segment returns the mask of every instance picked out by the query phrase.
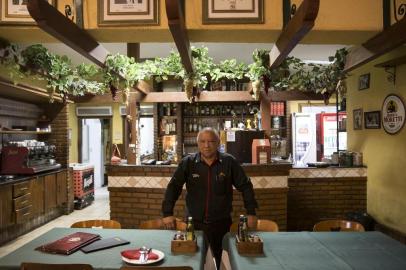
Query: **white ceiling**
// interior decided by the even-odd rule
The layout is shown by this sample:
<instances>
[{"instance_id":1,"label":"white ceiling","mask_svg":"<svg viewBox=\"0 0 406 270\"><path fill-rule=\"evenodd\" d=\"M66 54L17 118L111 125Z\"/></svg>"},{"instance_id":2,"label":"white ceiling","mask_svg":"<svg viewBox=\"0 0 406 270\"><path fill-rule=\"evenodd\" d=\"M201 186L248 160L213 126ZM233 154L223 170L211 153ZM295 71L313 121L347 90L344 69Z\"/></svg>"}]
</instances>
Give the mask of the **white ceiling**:
<instances>
[{"instance_id":1,"label":"white ceiling","mask_svg":"<svg viewBox=\"0 0 406 270\"><path fill-rule=\"evenodd\" d=\"M193 43L192 46L204 46L208 47L210 56L214 58L215 62L218 62L222 60L234 58L248 64L252 62L252 52L256 49L271 49L274 44L262 43ZM328 57L334 54L336 50L345 46L343 45L303 45L300 44L291 52L290 56L294 56L304 60L313 62L328 61ZM140 47L140 57L143 58L166 57L172 49L176 51L176 45L172 43L142 43ZM60 43L48 43L43 45L48 48L50 52L61 55L67 55L71 59L73 64L77 65L84 62L89 64L88 60L65 45ZM103 43L102 45L112 54L118 53L125 54L127 53L127 47L126 43Z\"/></svg>"}]
</instances>

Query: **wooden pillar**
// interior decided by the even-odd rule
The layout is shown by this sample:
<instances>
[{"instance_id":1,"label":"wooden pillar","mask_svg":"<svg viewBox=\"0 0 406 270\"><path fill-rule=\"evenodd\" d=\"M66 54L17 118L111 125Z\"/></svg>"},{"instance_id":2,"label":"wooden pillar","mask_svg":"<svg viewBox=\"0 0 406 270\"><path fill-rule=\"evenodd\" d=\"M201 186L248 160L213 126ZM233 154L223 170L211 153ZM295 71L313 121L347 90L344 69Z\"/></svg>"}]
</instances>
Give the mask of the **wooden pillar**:
<instances>
[{"instance_id":1,"label":"wooden pillar","mask_svg":"<svg viewBox=\"0 0 406 270\"><path fill-rule=\"evenodd\" d=\"M129 125L126 125L128 130L124 131L128 134L129 132L129 139L127 147L126 145L127 153L127 164L137 164L137 148L139 148L139 145L137 145L138 119L138 108L134 92L130 92L128 100L127 109L126 107L127 115L126 120ZM140 47L139 43L127 43L127 56L132 57L137 61L139 61L140 55Z\"/></svg>"},{"instance_id":2,"label":"wooden pillar","mask_svg":"<svg viewBox=\"0 0 406 270\"><path fill-rule=\"evenodd\" d=\"M266 131L266 133L270 134L271 130L271 126L270 107L270 103L271 103L266 93L262 90L261 89L260 98L260 103L261 121L261 125L262 129Z\"/></svg>"}]
</instances>

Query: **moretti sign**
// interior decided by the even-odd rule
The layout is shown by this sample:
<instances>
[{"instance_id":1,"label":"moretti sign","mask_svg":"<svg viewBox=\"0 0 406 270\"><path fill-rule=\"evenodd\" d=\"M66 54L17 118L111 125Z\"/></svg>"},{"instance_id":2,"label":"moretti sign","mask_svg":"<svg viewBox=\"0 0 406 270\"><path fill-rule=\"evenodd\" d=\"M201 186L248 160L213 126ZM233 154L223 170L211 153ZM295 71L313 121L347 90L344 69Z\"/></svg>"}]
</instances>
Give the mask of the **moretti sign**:
<instances>
[{"instance_id":1,"label":"moretti sign","mask_svg":"<svg viewBox=\"0 0 406 270\"><path fill-rule=\"evenodd\" d=\"M383 103L382 110L382 123L385 131L389 134L395 134L399 132L403 128L405 121L405 106L402 100L399 96L393 94L389 94L385 99Z\"/></svg>"}]
</instances>

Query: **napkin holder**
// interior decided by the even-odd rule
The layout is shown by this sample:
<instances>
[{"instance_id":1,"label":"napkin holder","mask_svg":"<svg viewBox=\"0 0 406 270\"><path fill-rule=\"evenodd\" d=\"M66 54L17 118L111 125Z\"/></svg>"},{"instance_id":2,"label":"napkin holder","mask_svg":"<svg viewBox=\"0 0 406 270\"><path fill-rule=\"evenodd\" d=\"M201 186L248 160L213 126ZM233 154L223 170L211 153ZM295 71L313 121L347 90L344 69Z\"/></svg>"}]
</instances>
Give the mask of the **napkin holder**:
<instances>
[{"instance_id":1,"label":"napkin holder","mask_svg":"<svg viewBox=\"0 0 406 270\"><path fill-rule=\"evenodd\" d=\"M175 253L193 253L197 252L197 243L196 238L193 240L172 240L171 243L171 251Z\"/></svg>"},{"instance_id":2,"label":"napkin holder","mask_svg":"<svg viewBox=\"0 0 406 270\"><path fill-rule=\"evenodd\" d=\"M240 240L237 234L236 237L236 244L237 250L239 254L247 254L252 255L259 254L263 254L263 242L261 238L258 239L260 240L255 242L253 241L240 241Z\"/></svg>"}]
</instances>

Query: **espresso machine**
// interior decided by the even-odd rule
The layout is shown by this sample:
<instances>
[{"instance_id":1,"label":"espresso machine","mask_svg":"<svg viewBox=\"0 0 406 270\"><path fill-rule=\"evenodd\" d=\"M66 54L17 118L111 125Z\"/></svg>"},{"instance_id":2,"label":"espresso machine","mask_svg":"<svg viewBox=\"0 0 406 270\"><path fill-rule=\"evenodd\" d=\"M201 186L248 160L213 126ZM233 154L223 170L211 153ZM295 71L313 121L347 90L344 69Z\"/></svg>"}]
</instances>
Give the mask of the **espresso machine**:
<instances>
[{"instance_id":1,"label":"espresso machine","mask_svg":"<svg viewBox=\"0 0 406 270\"><path fill-rule=\"evenodd\" d=\"M55 152L56 148L55 145L49 145L44 142L40 142L35 140L27 140L25 141L11 142L6 146L2 148L1 159L1 174L34 174L36 173L60 168L61 164L56 163L55 158Z\"/></svg>"}]
</instances>

